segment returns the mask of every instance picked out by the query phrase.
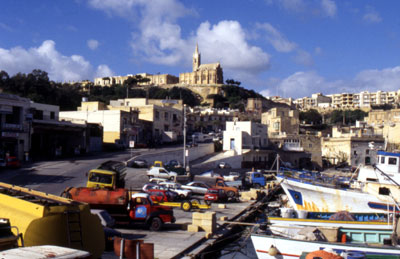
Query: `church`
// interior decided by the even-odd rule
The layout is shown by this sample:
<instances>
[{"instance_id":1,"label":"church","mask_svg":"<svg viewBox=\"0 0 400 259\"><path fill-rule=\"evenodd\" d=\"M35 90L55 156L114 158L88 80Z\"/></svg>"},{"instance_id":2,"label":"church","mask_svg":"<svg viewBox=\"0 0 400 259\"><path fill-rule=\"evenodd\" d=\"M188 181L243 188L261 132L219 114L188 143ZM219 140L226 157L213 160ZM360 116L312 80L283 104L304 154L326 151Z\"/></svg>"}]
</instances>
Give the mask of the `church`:
<instances>
[{"instance_id":1,"label":"church","mask_svg":"<svg viewBox=\"0 0 400 259\"><path fill-rule=\"evenodd\" d=\"M193 72L180 73L179 78L179 83L189 85L210 85L223 84L223 71L221 67L219 62L210 64L201 64L201 55L199 52L198 45L196 45L195 51L193 55Z\"/></svg>"}]
</instances>

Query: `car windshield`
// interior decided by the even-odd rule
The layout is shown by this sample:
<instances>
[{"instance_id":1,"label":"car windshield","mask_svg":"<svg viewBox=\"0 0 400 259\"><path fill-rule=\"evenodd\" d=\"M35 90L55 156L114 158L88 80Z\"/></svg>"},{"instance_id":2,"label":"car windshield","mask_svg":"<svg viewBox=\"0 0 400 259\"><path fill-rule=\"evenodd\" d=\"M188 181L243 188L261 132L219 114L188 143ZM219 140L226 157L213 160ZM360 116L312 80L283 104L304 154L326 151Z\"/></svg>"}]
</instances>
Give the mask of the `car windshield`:
<instances>
[{"instance_id":1,"label":"car windshield","mask_svg":"<svg viewBox=\"0 0 400 259\"><path fill-rule=\"evenodd\" d=\"M208 192L210 193L217 194L218 194L218 190L209 190Z\"/></svg>"}]
</instances>

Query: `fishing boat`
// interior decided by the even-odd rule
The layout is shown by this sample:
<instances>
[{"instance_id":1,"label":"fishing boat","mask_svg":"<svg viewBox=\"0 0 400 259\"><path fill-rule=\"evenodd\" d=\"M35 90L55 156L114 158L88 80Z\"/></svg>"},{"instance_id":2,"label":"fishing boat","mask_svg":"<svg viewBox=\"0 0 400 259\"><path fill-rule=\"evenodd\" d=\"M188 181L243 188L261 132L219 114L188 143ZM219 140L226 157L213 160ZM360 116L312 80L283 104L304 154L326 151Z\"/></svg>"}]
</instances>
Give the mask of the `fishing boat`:
<instances>
[{"instance_id":1,"label":"fishing boat","mask_svg":"<svg viewBox=\"0 0 400 259\"><path fill-rule=\"evenodd\" d=\"M311 252L319 250L324 250L333 251L339 254L354 252L356 251L365 255L365 257L357 257L360 258L378 258L385 259L400 258L400 248L396 246L359 243L352 243L348 242L346 243L319 241L310 241L293 239L274 235L258 234L252 234L251 239L257 255L258 259L269 259L273 258L286 259L300 258L303 252Z\"/></svg>"},{"instance_id":2,"label":"fishing boat","mask_svg":"<svg viewBox=\"0 0 400 259\"><path fill-rule=\"evenodd\" d=\"M296 170L285 168L280 168L277 178L286 194L292 207L298 210L304 210L314 212L330 212L347 211L359 213L367 213L374 212L379 213L386 212L399 213L398 200L400 196L400 153L396 153L381 151L377 151L377 164L369 166L360 166L356 174L351 179L341 178L334 176L326 176L320 173L300 170Z\"/></svg>"}]
</instances>

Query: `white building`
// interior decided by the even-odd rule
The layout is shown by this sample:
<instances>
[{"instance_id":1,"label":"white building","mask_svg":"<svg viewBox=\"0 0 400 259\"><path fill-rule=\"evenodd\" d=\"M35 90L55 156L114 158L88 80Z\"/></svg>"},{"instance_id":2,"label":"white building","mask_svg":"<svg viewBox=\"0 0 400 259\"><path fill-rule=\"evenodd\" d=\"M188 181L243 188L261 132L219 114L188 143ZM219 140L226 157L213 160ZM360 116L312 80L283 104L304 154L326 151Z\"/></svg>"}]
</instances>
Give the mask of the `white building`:
<instances>
[{"instance_id":1,"label":"white building","mask_svg":"<svg viewBox=\"0 0 400 259\"><path fill-rule=\"evenodd\" d=\"M249 121L233 121L231 122L226 122L226 129L223 133L223 150L225 151L232 150L239 155L244 153L244 151L266 148L268 144L267 125L262 124Z\"/></svg>"}]
</instances>

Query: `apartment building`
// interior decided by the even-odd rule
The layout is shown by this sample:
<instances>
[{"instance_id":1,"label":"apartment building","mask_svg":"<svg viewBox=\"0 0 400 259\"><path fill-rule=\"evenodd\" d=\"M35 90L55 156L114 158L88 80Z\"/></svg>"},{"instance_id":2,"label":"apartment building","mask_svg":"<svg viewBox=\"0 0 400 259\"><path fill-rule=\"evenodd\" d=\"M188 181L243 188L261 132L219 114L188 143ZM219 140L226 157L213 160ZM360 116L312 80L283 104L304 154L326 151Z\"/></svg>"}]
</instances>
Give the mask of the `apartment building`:
<instances>
[{"instance_id":1,"label":"apartment building","mask_svg":"<svg viewBox=\"0 0 400 259\"><path fill-rule=\"evenodd\" d=\"M297 99L294 102L299 109L305 109L305 110L313 108L326 108L330 107L332 102L332 98L327 96L325 96L321 93L312 94L312 96L310 97L305 97Z\"/></svg>"},{"instance_id":2,"label":"apartment building","mask_svg":"<svg viewBox=\"0 0 400 259\"><path fill-rule=\"evenodd\" d=\"M177 139L183 137L182 126L182 118L183 110L176 108L172 105L170 100L160 101L156 101L143 98L132 98L128 99L111 100L108 109L113 110L135 109L138 113L138 120L145 121L152 123L152 128L150 129L153 141L156 143L175 141L176 139L169 140L168 136L175 135Z\"/></svg>"},{"instance_id":3,"label":"apartment building","mask_svg":"<svg viewBox=\"0 0 400 259\"><path fill-rule=\"evenodd\" d=\"M179 78L175 76L168 74L156 74L156 75L145 73L138 73L140 74L132 75L132 74L124 76L99 77L94 79L94 85L105 86L110 86L115 84L119 84L122 85L129 77L138 76L149 79L149 81L147 82L142 82L137 85L159 85L178 84L179 82Z\"/></svg>"},{"instance_id":4,"label":"apartment building","mask_svg":"<svg viewBox=\"0 0 400 259\"><path fill-rule=\"evenodd\" d=\"M287 107L275 107L262 114L261 123L268 126L268 135L271 137L279 135L292 134L299 134L299 110L293 110Z\"/></svg>"}]
</instances>

